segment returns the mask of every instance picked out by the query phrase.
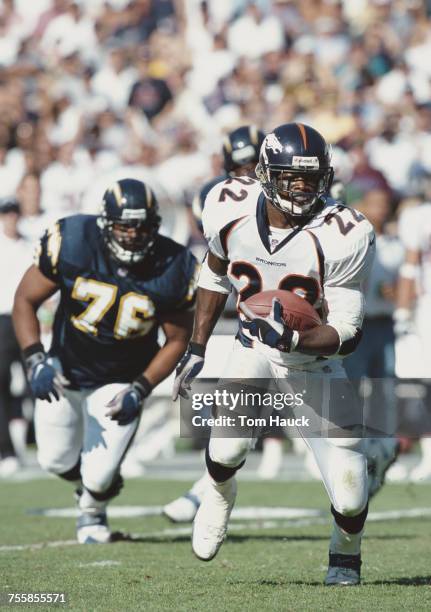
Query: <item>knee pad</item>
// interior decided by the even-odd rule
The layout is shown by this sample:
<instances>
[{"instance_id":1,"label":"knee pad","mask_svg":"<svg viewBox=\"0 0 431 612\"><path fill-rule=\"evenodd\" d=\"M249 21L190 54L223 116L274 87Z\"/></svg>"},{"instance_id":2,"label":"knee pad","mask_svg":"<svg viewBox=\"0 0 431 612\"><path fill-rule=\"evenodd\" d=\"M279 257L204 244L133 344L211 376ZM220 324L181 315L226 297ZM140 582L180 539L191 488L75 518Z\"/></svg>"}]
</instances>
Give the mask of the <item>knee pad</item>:
<instances>
[{"instance_id":1,"label":"knee pad","mask_svg":"<svg viewBox=\"0 0 431 612\"><path fill-rule=\"evenodd\" d=\"M356 534L362 531L367 517L368 511L368 502L365 507L362 511L357 514L353 516L347 516L338 512L331 504L331 511L338 526L346 532L352 534Z\"/></svg>"},{"instance_id":2,"label":"knee pad","mask_svg":"<svg viewBox=\"0 0 431 612\"><path fill-rule=\"evenodd\" d=\"M209 474L216 482L221 483L226 481L233 477L238 470L245 464L245 460L235 467L230 467L224 466L212 460L209 453L209 448L207 447L205 456L207 469Z\"/></svg>"},{"instance_id":3,"label":"knee pad","mask_svg":"<svg viewBox=\"0 0 431 612\"><path fill-rule=\"evenodd\" d=\"M117 474L114 479L109 485L102 490L98 485L97 488L91 488L87 482L83 483L86 489L94 499L100 502L108 501L117 496L120 492L124 485L124 481L121 475Z\"/></svg>"},{"instance_id":4,"label":"knee pad","mask_svg":"<svg viewBox=\"0 0 431 612\"><path fill-rule=\"evenodd\" d=\"M69 470L65 472L61 473L58 474L58 476L65 480L73 482L80 481L81 477L81 462L80 458L79 458L78 462Z\"/></svg>"},{"instance_id":5,"label":"knee pad","mask_svg":"<svg viewBox=\"0 0 431 612\"><path fill-rule=\"evenodd\" d=\"M212 461L226 467L233 468L237 468L245 459L247 455L255 443L255 439L245 438L211 438L208 448L209 450L209 456Z\"/></svg>"}]
</instances>

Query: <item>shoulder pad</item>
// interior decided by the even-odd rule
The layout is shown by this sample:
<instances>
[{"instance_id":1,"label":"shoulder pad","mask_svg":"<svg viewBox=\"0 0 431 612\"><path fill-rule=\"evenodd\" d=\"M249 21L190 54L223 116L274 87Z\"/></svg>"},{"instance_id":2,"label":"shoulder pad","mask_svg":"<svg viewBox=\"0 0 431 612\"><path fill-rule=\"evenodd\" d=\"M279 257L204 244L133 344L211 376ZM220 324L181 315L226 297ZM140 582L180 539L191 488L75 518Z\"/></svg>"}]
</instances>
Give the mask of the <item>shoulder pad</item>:
<instances>
[{"instance_id":1,"label":"shoulder pad","mask_svg":"<svg viewBox=\"0 0 431 612\"><path fill-rule=\"evenodd\" d=\"M247 177L233 177L217 184L211 189L206 198L202 217L202 221L205 237L209 241L225 226L232 220L246 215L255 214L257 201L261 191L261 185L257 180Z\"/></svg>"},{"instance_id":2,"label":"shoulder pad","mask_svg":"<svg viewBox=\"0 0 431 612\"><path fill-rule=\"evenodd\" d=\"M219 183L224 181L227 177L224 174L223 176L219 176L204 184L200 191L196 193L192 201L192 211L195 218L201 230L202 230L202 215L205 204L206 197L212 188Z\"/></svg>"},{"instance_id":3,"label":"shoulder pad","mask_svg":"<svg viewBox=\"0 0 431 612\"><path fill-rule=\"evenodd\" d=\"M370 244L371 247L375 240L375 236L373 227L363 214L353 208L338 203L334 204L332 203L327 205L312 221L307 227L315 234L321 244L326 256L330 259L338 259L346 256L353 251L357 249L360 244Z\"/></svg>"}]
</instances>

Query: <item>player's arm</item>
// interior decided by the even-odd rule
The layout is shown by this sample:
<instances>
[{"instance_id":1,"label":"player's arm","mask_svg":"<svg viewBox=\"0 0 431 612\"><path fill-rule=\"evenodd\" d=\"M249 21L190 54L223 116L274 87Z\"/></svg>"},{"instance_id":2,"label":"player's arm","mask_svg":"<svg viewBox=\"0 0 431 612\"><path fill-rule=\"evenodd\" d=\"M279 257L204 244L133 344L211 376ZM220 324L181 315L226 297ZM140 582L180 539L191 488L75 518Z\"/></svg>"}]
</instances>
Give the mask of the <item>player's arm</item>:
<instances>
[{"instance_id":1,"label":"player's arm","mask_svg":"<svg viewBox=\"0 0 431 612\"><path fill-rule=\"evenodd\" d=\"M36 266L32 265L25 273L16 291L12 315L16 335L20 346L23 351L33 344L40 343L40 327L36 312L41 304L50 297L57 291L58 287L56 283L44 276Z\"/></svg>"},{"instance_id":2,"label":"player's arm","mask_svg":"<svg viewBox=\"0 0 431 612\"><path fill-rule=\"evenodd\" d=\"M338 352L340 344L340 338L335 328L326 324L315 327L309 330L298 332L298 342L296 347L296 351L311 355L323 355L327 356L332 355Z\"/></svg>"},{"instance_id":3,"label":"player's arm","mask_svg":"<svg viewBox=\"0 0 431 612\"><path fill-rule=\"evenodd\" d=\"M220 316L223 311L228 296L230 292L230 285L226 275L227 273L228 261L222 260L212 253L210 251L203 267L197 293L197 301L193 333L191 341L205 347Z\"/></svg>"},{"instance_id":4,"label":"player's arm","mask_svg":"<svg viewBox=\"0 0 431 612\"><path fill-rule=\"evenodd\" d=\"M221 259L210 251L203 264L199 278L193 335L187 351L177 368L173 392L173 399L176 400L178 396L188 397L188 392L192 379L197 376L203 367L206 347L209 338L222 312L231 289L227 274L228 261Z\"/></svg>"},{"instance_id":5,"label":"player's arm","mask_svg":"<svg viewBox=\"0 0 431 612\"><path fill-rule=\"evenodd\" d=\"M170 375L185 352L192 332L194 312L190 310L166 315L164 315L160 322L165 335L166 341L164 345L158 352L143 373L143 375L149 382L154 387Z\"/></svg>"},{"instance_id":6,"label":"player's arm","mask_svg":"<svg viewBox=\"0 0 431 612\"><path fill-rule=\"evenodd\" d=\"M115 395L107 405L107 410L105 415L118 422L120 426L129 425L139 417L145 401L151 393L154 387L166 378L174 369L179 360L186 350L191 333L193 321L193 311L181 311L175 313L163 315L159 320L165 334L166 341L164 345L157 353L143 373L139 376L127 387Z\"/></svg>"},{"instance_id":7,"label":"player's arm","mask_svg":"<svg viewBox=\"0 0 431 612\"><path fill-rule=\"evenodd\" d=\"M326 294L326 300L328 308L328 323L318 326L306 331L291 330L283 321L281 303L274 298L270 315L264 318L256 317L244 303L239 304L240 309L246 316L248 320L243 322L243 326L247 329L263 343L282 352L290 353L294 351L310 355L330 356L336 354L346 355L354 350L360 339L364 300L360 285L348 287L328 287Z\"/></svg>"},{"instance_id":8,"label":"player's arm","mask_svg":"<svg viewBox=\"0 0 431 612\"><path fill-rule=\"evenodd\" d=\"M249 330L251 335L255 336L262 342L283 352L300 352L311 355L331 355L338 352L340 345L340 337L336 329L330 325L321 325L306 331L298 331L290 329L283 321L282 316L282 306L278 300L274 298L270 315L264 318L255 316L249 307L243 302L239 304L239 308L248 319L242 322L243 327Z\"/></svg>"},{"instance_id":9,"label":"player's arm","mask_svg":"<svg viewBox=\"0 0 431 612\"><path fill-rule=\"evenodd\" d=\"M411 324L412 310L416 297L416 285L420 261L420 252L412 249L408 249L405 256L405 260L400 269L400 273L396 293L396 308L393 315L394 323L394 332L399 335L406 333L410 330Z\"/></svg>"},{"instance_id":10,"label":"player's arm","mask_svg":"<svg viewBox=\"0 0 431 612\"><path fill-rule=\"evenodd\" d=\"M299 332L298 350L304 353L327 356L338 354L344 356L353 352L359 343L362 335L361 329L365 310L365 302L362 286L369 274L374 260L375 252L375 237L372 227L365 221L357 229L356 238L345 244L341 243L340 256L328 261L325 267L324 294L325 298L326 324L304 332Z\"/></svg>"},{"instance_id":11,"label":"player's arm","mask_svg":"<svg viewBox=\"0 0 431 612\"><path fill-rule=\"evenodd\" d=\"M58 285L47 277L33 264L24 275L16 291L12 316L18 342L21 348L29 382L33 395L39 399L50 401L54 398L58 400L62 393L63 385L67 382L47 361L47 357L40 339L40 327L37 315L37 311L40 305L58 290Z\"/></svg>"},{"instance_id":12,"label":"player's arm","mask_svg":"<svg viewBox=\"0 0 431 612\"><path fill-rule=\"evenodd\" d=\"M258 337L260 341L283 352L291 352L295 351L311 355L331 356L337 354L346 355L354 351L360 340L364 309L364 300L361 284L368 274L374 257L375 244L371 233L365 233L361 240L341 258L330 262L325 270L326 280L324 284L325 306L327 317L325 324L306 331L292 330L283 323L281 304L275 299L269 318L256 318L242 302L240 308L250 321L243 322L243 326L249 329L251 334Z\"/></svg>"}]
</instances>

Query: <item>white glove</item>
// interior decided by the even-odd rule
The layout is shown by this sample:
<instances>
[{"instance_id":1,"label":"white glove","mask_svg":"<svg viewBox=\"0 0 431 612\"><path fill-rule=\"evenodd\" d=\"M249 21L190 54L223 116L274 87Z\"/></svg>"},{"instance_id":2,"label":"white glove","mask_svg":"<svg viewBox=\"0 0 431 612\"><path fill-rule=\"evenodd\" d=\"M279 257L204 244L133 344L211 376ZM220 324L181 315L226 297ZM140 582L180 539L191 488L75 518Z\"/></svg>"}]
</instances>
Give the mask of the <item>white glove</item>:
<instances>
[{"instance_id":1,"label":"white glove","mask_svg":"<svg viewBox=\"0 0 431 612\"><path fill-rule=\"evenodd\" d=\"M190 396L189 392L190 390L192 380L199 374L203 367L204 363L205 346L192 342L190 342L189 347L179 363L176 372L176 377L174 382L172 398L175 402L179 395L187 400Z\"/></svg>"}]
</instances>

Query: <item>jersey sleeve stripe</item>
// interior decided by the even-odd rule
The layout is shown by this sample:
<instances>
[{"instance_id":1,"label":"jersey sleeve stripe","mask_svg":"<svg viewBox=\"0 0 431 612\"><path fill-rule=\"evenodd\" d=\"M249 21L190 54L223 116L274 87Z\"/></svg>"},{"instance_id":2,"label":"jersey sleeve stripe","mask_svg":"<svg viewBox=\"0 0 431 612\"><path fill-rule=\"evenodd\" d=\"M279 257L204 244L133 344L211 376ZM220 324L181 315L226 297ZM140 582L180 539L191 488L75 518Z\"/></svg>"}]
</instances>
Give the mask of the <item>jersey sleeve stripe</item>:
<instances>
[{"instance_id":1,"label":"jersey sleeve stripe","mask_svg":"<svg viewBox=\"0 0 431 612\"><path fill-rule=\"evenodd\" d=\"M241 220L245 218L246 215L241 217L230 222L221 229L219 233L220 241L225 256L227 256L227 241L231 232L234 228Z\"/></svg>"},{"instance_id":2,"label":"jersey sleeve stripe","mask_svg":"<svg viewBox=\"0 0 431 612\"><path fill-rule=\"evenodd\" d=\"M323 288L324 284L325 268L325 258L324 254L323 249L319 240L314 233L309 230L306 230L311 237L313 241L315 247L318 260L319 268L319 274L321 287Z\"/></svg>"}]
</instances>

